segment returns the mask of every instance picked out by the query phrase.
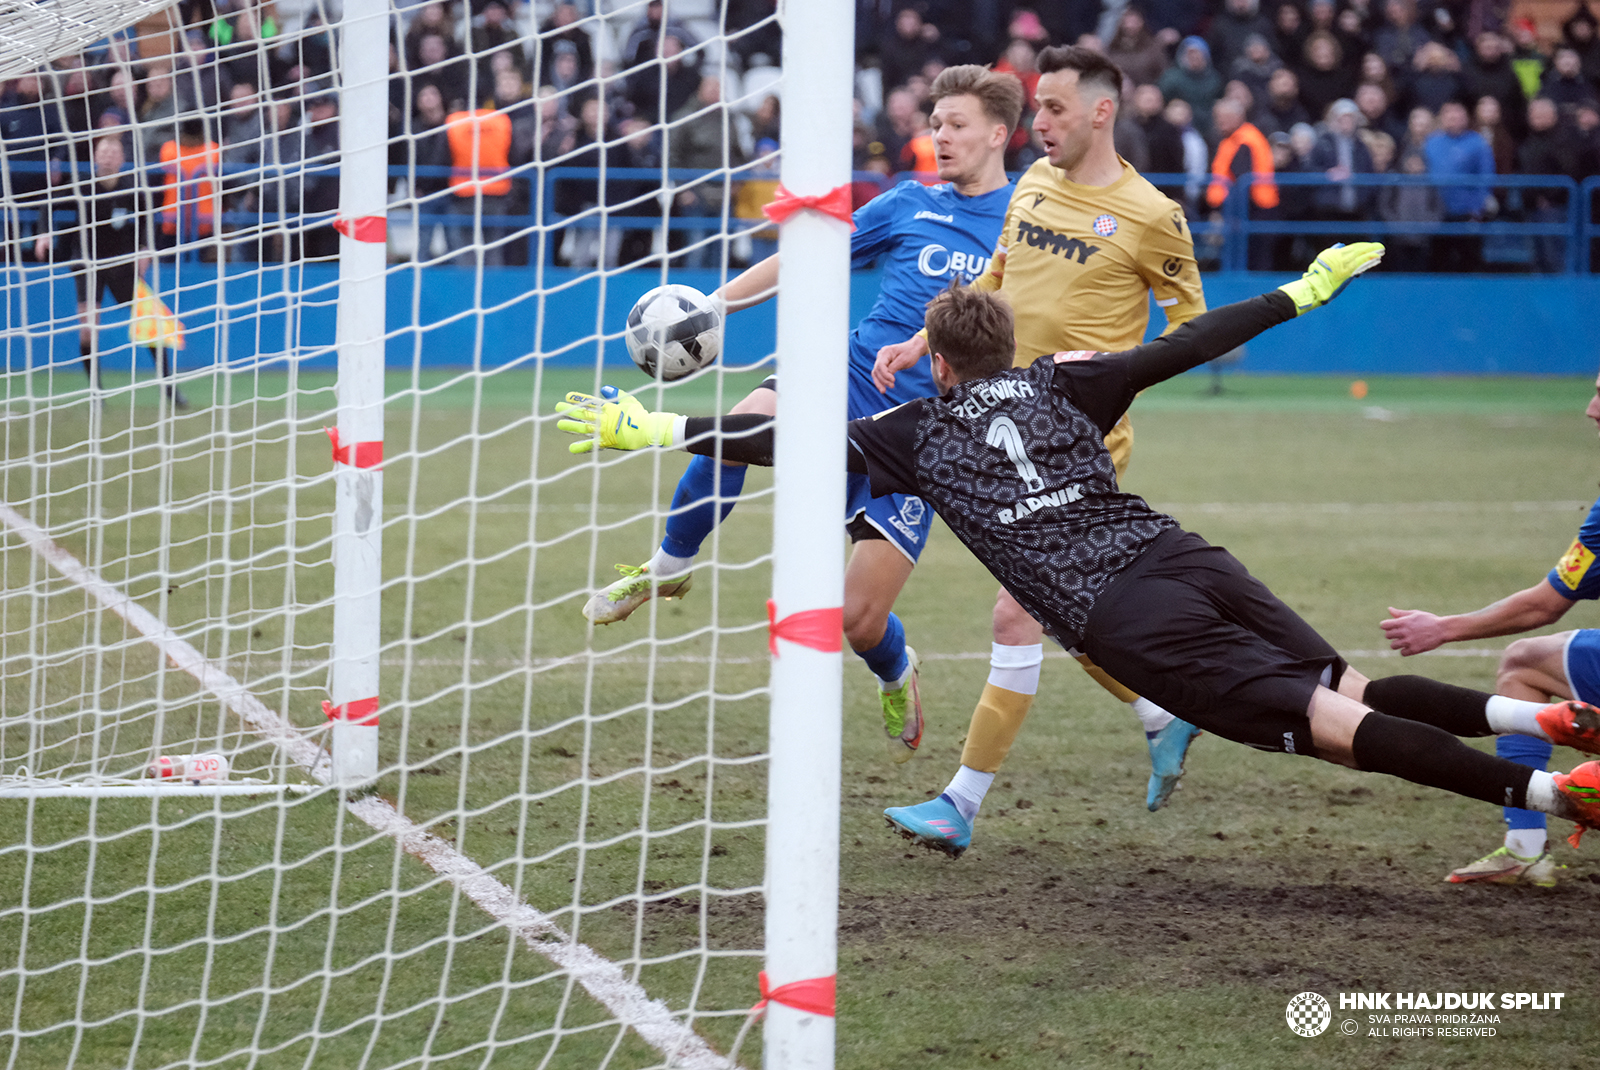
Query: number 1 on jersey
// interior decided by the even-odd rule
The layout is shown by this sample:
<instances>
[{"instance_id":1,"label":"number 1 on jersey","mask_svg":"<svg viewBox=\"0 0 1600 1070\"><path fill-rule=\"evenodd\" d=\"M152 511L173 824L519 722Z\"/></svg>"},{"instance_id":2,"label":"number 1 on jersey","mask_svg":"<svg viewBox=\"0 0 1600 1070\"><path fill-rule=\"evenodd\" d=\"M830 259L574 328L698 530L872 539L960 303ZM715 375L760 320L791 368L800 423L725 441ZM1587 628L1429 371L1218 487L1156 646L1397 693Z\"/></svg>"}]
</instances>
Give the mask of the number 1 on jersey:
<instances>
[{"instance_id":1,"label":"number 1 on jersey","mask_svg":"<svg viewBox=\"0 0 1600 1070\"><path fill-rule=\"evenodd\" d=\"M1044 490L1044 482L1038 474L1035 466L1027 455L1020 430L1011 418L997 415L990 423L986 437L987 444L1003 449L1026 484L1029 491L1038 492Z\"/></svg>"}]
</instances>

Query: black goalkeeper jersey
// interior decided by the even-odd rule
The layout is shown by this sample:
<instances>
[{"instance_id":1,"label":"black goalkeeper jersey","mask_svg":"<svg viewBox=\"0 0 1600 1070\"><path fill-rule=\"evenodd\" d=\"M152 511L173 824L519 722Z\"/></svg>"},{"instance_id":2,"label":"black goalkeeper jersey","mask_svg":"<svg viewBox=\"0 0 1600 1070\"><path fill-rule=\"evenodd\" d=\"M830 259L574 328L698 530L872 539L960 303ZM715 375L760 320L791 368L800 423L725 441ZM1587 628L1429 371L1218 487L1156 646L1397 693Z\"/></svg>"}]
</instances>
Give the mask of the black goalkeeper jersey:
<instances>
[{"instance_id":1,"label":"black goalkeeper jersey","mask_svg":"<svg viewBox=\"0 0 1600 1070\"><path fill-rule=\"evenodd\" d=\"M958 386L944 398L925 398L850 425L850 440L865 460L875 496L892 492L922 496L1017 600L1064 644L1077 646L1097 594L1177 521L1152 509L1141 497L1118 490L1113 462L1102 441L1132 400L1123 356L1074 353L1039 360L1029 367Z\"/></svg>"},{"instance_id":2,"label":"black goalkeeper jersey","mask_svg":"<svg viewBox=\"0 0 1600 1070\"><path fill-rule=\"evenodd\" d=\"M1113 464L1103 440L1140 390L1222 354L1297 314L1293 300L1277 290L1203 314L1157 340L1120 353L1071 352L1041 358L1029 366L958 385L945 397L920 399L848 425L850 470L869 475L874 495L899 493L923 497L1011 594L1064 644L1078 646L1097 596L1177 521L1118 489ZM769 417L750 415L685 419L685 450L746 463L771 464L773 441Z\"/></svg>"}]
</instances>

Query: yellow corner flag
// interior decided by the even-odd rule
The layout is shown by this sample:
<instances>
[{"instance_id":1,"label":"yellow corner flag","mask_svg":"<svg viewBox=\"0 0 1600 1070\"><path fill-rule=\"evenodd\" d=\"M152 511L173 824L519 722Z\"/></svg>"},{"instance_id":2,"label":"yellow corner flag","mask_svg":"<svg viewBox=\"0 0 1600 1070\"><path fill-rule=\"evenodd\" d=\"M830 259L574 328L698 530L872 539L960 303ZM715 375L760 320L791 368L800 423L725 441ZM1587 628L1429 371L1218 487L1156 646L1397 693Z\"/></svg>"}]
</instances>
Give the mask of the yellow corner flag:
<instances>
[{"instance_id":1,"label":"yellow corner flag","mask_svg":"<svg viewBox=\"0 0 1600 1070\"><path fill-rule=\"evenodd\" d=\"M136 345L173 349L185 348L183 324L150 288L141 276L137 280L132 314L129 325L130 340Z\"/></svg>"}]
</instances>

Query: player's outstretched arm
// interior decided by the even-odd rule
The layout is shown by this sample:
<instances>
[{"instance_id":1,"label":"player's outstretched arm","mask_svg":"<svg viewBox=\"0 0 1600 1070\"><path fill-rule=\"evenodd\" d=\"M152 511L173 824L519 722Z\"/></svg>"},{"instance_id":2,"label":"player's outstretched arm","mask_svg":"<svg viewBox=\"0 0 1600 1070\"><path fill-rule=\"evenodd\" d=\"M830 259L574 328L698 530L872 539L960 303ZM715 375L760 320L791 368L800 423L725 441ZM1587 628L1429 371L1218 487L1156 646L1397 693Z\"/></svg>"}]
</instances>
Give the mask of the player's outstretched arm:
<instances>
[{"instance_id":1,"label":"player's outstretched arm","mask_svg":"<svg viewBox=\"0 0 1600 1070\"><path fill-rule=\"evenodd\" d=\"M1445 616L1440 616L1424 611L1389 608L1390 618L1379 622L1392 649L1399 650L1404 657L1419 654L1436 648L1444 643L1516 634L1557 622L1574 603L1560 594L1545 580L1473 613Z\"/></svg>"},{"instance_id":2,"label":"player's outstretched arm","mask_svg":"<svg viewBox=\"0 0 1600 1070\"><path fill-rule=\"evenodd\" d=\"M714 300L720 302L725 314L736 312L762 303L776 295L779 275L779 254L773 254L745 270L711 295Z\"/></svg>"},{"instance_id":3,"label":"player's outstretched arm","mask_svg":"<svg viewBox=\"0 0 1600 1070\"><path fill-rule=\"evenodd\" d=\"M1302 277L1271 292L1204 313L1164 336L1123 353L1107 355L1108 362L1124 364L1128 391L1123 401L1130 404L1133 394L1224 354L1277 325L1330 301L1353 278L1379 262L1385 248L1380 243L1362 243L1350 246L1335 246L1323 251Z\"/></svg>"},{"instance_id":4,"label":"player's outstretched arm","mask_svg":"<svg viewBox=\"0 0 1600 1070\"><path fill-rule=\"evenodd\" d=\"M745 464L772 466L774 445L772 416L761 413L734 414L718 417L688 417L674 413L649 411L632 395L606 385L598 396L573 391L554 407L564 418L556 423L559 430L585 439L569 446L569 451L578 455L597 449L639 450L653 447L674 448Z\"/></svg>"}]
</instances>

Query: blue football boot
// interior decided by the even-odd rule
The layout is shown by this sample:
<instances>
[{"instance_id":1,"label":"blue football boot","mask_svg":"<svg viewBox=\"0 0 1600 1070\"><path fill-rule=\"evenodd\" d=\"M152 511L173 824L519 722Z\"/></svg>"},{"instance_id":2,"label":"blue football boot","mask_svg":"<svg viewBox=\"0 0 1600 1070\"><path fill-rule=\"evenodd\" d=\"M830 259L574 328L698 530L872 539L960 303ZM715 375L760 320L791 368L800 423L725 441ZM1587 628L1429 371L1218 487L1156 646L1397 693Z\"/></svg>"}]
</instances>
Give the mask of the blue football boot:
<instances>
[{"instance_id":1,"label":"blue football boot","mask_svg":"<svg viewBox=\"0 0 1600 1070\"><path fill-rule=\"evenodd\" d=\"M1175 718L1147 740L1153 769L1148 782L1146 803L1148 810L1154 812L1166 805L1183 774L1187 752L1194 738L1200 734L1200 730L1179 718Z\"/></svg>"},{"instance_id":2,"label":"blue football boot","mask_svg":"<svg viewBox=\"0 0 1600 1070\"><path fill-rule=\"evenodd\" d=\"M971 825L946 795L942 794L936 798L913 806L888 808L884 812L891 828L895 829L901 836L927 848L945 853L952 858L959 857L971 844Z\"/></svg>"}]
</instances>

